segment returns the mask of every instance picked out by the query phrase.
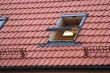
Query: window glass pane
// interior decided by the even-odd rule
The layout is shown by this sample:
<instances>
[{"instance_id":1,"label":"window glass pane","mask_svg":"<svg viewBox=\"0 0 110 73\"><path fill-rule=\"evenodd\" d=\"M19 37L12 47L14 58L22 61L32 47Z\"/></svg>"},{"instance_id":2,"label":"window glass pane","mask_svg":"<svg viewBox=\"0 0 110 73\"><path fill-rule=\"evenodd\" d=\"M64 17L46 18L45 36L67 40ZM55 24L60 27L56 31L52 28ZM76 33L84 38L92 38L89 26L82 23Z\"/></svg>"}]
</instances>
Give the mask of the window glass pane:
<instances>
[{"instance_id":1,"label":"window glass pane","mask_svg":"<svg viewBox=\"0 0 110 73\"><path fill-rule=\"evenodd\" d=\"M4 20L0 20L0 27L2 27L4 22Z\"/></svg>"}]
</instances>

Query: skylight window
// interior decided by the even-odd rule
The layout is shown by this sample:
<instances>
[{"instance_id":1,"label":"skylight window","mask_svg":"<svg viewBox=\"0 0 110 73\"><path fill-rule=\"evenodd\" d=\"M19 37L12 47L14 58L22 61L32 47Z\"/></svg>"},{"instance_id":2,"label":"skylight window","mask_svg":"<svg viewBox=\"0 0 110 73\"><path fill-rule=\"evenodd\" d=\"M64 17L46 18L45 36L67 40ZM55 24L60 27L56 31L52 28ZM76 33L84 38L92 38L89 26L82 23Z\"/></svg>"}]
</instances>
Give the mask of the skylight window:
<instances>
[{"instance_id":1,"label":"skylight window","mask_svg":"<svg viewBox=\"0 0 110 73\"><path fill-rule=\"evenodd\" d=\"M61 16L61 18L58 18L60 19L56 22L56 26L52 28L48 28L47 30L52 32L51 33L49 37L49 41L46 43L37 44L41 47L46 47L61 46L77 46L81 44L80 41L75 42L77 41L75 41L78 36L79 33L82 28L83 25L88 15L89 14L82 13L84 14L69 14Z\"/></svg>"},{"instance_id":2,"label":"skylight window","mask_svg":"<svg viewBox=\"0 0 110 73\"><path fill-rule=\"evenodd\" d=\"M56 25L57 23L56 27L50 28L47 29L47 30L52 32L50 36L49 41L52 41L50 42L55 41L53 42L58 41L75 41L84 23L88 15L89 14L83 14L85 13L81 14L69 14L61 16L61 18L57 21Z\"/></svg>"},{"instance_id":3,"label":"skylight window","mask_svg":"<svg viewBox=\"0 0 110 73\"><path fill-rule=\"evenodd\" d=\"M8 17L0 17L0 30L2 28L8 19Z\"/></svg>"}]
</instances>

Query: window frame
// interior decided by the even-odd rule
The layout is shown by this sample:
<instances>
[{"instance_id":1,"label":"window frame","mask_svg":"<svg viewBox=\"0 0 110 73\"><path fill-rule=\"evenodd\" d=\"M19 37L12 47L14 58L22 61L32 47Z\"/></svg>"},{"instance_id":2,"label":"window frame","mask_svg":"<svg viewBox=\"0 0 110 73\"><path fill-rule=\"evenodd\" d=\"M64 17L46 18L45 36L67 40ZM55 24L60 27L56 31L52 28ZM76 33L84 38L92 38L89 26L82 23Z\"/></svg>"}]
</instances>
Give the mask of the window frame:
<instances>
[{"instance_id":1,"label":"window frame","mask_svg":"<svg viewBox=\"0 0 110 73\"><path fill-rule=\"evenodd\" d=\"M5 17L0 17L0 22L3 22L1 23L0 24L0 31L8 19L10 17L7 17L3 16Z\"/></svg>"},{"instance_id":2,"label":"window frame","mask_svg":"<svg viewBox=\"0 0 110 73\"><path fill-rule=\"evenodd\" d=\"M83 25L84 25L85 21L87 18L88 14L84 13L79 13L81 14L68 14L62 15L60 19L58 19L56 23L57 25L56 26L52 28L49 28L46 30L50 31L54 31L63 30L61 31L66 30L71 30L71 28L69 27L61 27L61 26L63 22L63 18L68 17L82 17L82 18L79 25L78 24L78 28L75 28L78 30L76 35L74 36L73 40L67 40L70 41L75 41L77 39L78 35L81 30ZM49 42L62 41L66 41L64 40L49 40ZM53 37L51 36L50 34L49 38Z\"/></svg>"}]
</instances>

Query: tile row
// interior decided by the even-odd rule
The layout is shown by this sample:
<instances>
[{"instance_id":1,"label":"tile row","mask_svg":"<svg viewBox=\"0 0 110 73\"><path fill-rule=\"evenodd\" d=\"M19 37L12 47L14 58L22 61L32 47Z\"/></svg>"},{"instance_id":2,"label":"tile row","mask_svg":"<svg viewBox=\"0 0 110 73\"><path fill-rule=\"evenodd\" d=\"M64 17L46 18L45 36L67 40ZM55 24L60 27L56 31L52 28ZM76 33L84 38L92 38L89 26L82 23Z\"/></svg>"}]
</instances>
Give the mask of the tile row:
<instances>
[{"instance_id":1,"label":"tile row","mask_svg":"<svg viewBox=\"0 0 110 73\"><path fill-rule=\"evenodd\" d=\"M77 42L78 41L85 43L89 43L87 42L94 43L105 43L103 42L108 43L110 42L109 38L110 40L110 37L108 36L80 36L77 38Z\"/></svg>"},{"instance_id":2,"label":"tile row","mask_svg":"<svg viewBox=\"0 0 110 73\"><path fill-rule=\"evenodd\" d=\"M22 45L18 44L12 44L14 45L10 44L8 45L0 45L0 50L3 49L17 49L22 48L26 48L26 52L27 51L39 50L37 47L36 49L37 45L33 44L20 44ZM31 48L31 49L30 50L30 48ZM40 50L41 50L41 49L40 48Z\"/></svg>"},{"instance_id":3,"label":"tile row","mask_svg":"<svg viewBox=\"0 0 110 73\"><path fill-rule=\"evenodd\" d=\"M5 23L5 25L4 25L4 29L1 30L1 31L5 29L5 30L8 30L6 29L7 27L14 27L14 26L17 26L16 28L20 26L24 26L25 27L26 26L27 27L27 26L35 26L35 27L40 26L40 25L45 26L46 25L46 26L50 26L51 27L57 24L55 24L58 19L28 19L28 20L23 19L23 20L10 20L10 19ZM48 21L47 23L46 21ZM5 26L7 26L5 27ZM9 29L9 28L8 29ZM10 29L11 29L11 28Z\"/></svg>"},{"instance_id":4,"label":"tile row","mask_svg":"<svg viewBox=\"0 0 110 73\"><path fill-rule=\"evenodd\" d=\"M13 39L14 38L15 39L20 38L18 39L22 38L26 39L24 38L37 38L48 37L50 34L50 32L43 31L35 32L36 31L32 32L31 31L29 32L14 32L8 33L10 32L3 33L5 32L1 33L0 32L1 37L0 35L0 39Z\"/></svg>"},{"instance_id":5,"label":"tile row","mask_svg":"<svg viewBox=\"0 0 110 73\"><path fill-rule=\"evenodd\" d=\"M20 45L25 44L32 44L43 43L47 43L48 39L48 37L43 38L45 37L36 38L30 37L32 38L15 38L7 39L9 38L5 39L0 39L0 45L15 45L13 44L17 45L15 44L22 44Z\"/></svg>"},{"instance_id":6,"label":"tile row","mask_svg":"<svg viewBox=\"0 0 110 73\"><path fill-rule=\"evenodd\" d=\"M5 4L18 4L31 3L41 3L42 6L42 3L50 3L48 4L55 3L61 3L59 2L64 3L64 5L68 4L66 5L69 5L69 3L73 3L74 6L75 4L78 5L88 5L101 4L105 4L109 3L109 0L97 0L97 2L94 0L90 1L92 0L85 1L87 0L80 1L76 1L78 0L72 1L73 0L68 1L56 0L36 0L32 1L26 0L17 0L19 1L14 0L10 1L6 0L5 1L1 1L0 3L4 5ZM65 4L65 3L66 3L67 4Z\"/></svg>"},{"instance_id":7,"label":"tile row","mask_svg":"<svg viewBox=\"0 0 110 73\"><path fill-rule=\"evenodd\" d=\"M110 45L110 42L86 42L81 44L84 46L109 46L110 46L109 43Z\"/></svg>"},{"instance_id":8,"label":"tile row","mask_svg":"<svg viewBox=\"0 0 110 73\"><path fill-rule=\"evenodd\" d=\"M26 53L25 57L22 58L26 58L28 59L32 58L30 59L35 58L82 58L87 57L85 58L90 57L95 57L93 58L102 57L106 57L110 58L110 53L108 52L97 52L99 53L95 52L98 50L94 50L94 52L93 53L88 51L87 50L88 54L86 56L85 53L84 48L81 50L76 50L78 49L74 50L59 50L55 51L57 50L49 51L51 50L39 51L27 51L27 55ZM6 54L8 55L4 54L5 55L1 54L0 57L0 59L14 59L12 58L16 59L14 58L18 59L21 58L21 54L16 54L18 55L15 54L11 55L13 54L8 54L10 55Z\"/></svg>"},{"instance_id":9,"label":"tile row","mask_svg":"<svg viewBox=\"0 0 110 73\"><path fill-rule=\"evenodd\" d=\"M51 13L47 12L49 13L22 13L18 14L20 13L16 14L17 13L13 14L4 14L12 18L22 18L31 17L34 18L32 17L36 18L34 17L39 18L55 18L59 17L64 14L66 13L61 12L53 13L49 12ZM100 10L96 11L85 11L82 13L89 13L90 18L91 16L93 17L97 17L104 16L102 17L109 16L110 16L109 11L110 10ZM72 11L68 12L71 14L76 13L76 12L71 12ZM79 13L81 12L77 12L78 13ZM16 16L15 17L15 15L16 15Z\"/></svg>"},{"instance_id":10,"label":"tile row","mask_svg":"<svg viewBox=\"0 0 110 73\"><path fill-rule=\"evenodd\" d=\"M0 31L1 35L2 33L6 33L10 32L8 33L13 32L17 32L15 33L20 32L46 32L47 28L52 27L52 25L41 25L43 26L39 25L22 25L18 26L14 25L15 26L4 26L2 30Z\"/></svg>"},{"instance_id":11,"label":"tile row","mask_svg":"<svg viewBox=\"0 0 110 73\"><path fill-rule=\"evenodd\" d=\"M107 29L108 31L110 27L109 23L110 23L107 19L107 23L106 21L102 22L89 22L84 24L82 28L82 29L87 30L102 30L100 29L105 30ZM86 23L88 20L87 18L87 20Z\"/></svg>"},{"instance_id":12,"label":"tile row","mask_svg":"<svg viewBox=\"0 0 110 73\"><path fill-rule=\"evenodd\" d=\"M84 30L81 30L80 34L79 32L79 35L84 36L109 36L110 34L109 30L110 32L110 29L86 29L88 30L84 29Z\"/></svg>"},{"instance_id":13,"label":"tile row","mask_svg":"<svg viewBox=\"0 0 110 73\"><path fill-rule=\"evenodd\" d=\"M20 26L25 25L39 25L46 24L44 25L48 24L47 25L55 24L58 19L59 18L55 19L54 18L48 19L49 18L45 19L39 19L35 18L37 19L9 19L7 23L4 25L22 25ZM101 17L88 17L86 21L88 24L87 23L85 27L85 24L84 27L85 29L86 27L87 26L91 26L86 28L90 28L91 28L92 25L98 25L101 23L101 27L102 26L104 22L104 25L106 23L108 25L110 21L110 17L108 16L104 16L106 17L99 16ZM95 26L92 27L97 28ZM90 23L91 25L89 25ZM104 27L106 27L105 25ZM93 23L95 24L92 24ZM98 23L99 24L97 24L97 23ZM100 27L99 26L99 28L100 28ZM108 28L109 28L109 27L108 26Z\"/></svg>"},{"instance_id":14,"label":"tile row","mask_svg":"<svg viewBox=\"0 0 110 73\"><path fill-rule=\"evenodd\" d=\"M32 20L39 19L56 19L61 18L59 17L63 15L63 13L48 13L50 14L45 13L43 14L23 14L19 15L21 14L17 15L8 15L9 19L12 20L25 20L23 19L27 20L30 19L30 20L34 19ZM102 20L106 21L105 20L103 20L108 18L109 21L110 15L109 13L106 13L109 11L101 11L99 12L104 12L101 14L102 13L98 13L99 11L97 12L97 11L93 13L92 12L90 13L89 14L88 20L92 20L89 22L94 22L94 20L98 20L100 18L104 18L100 20L102 21ZM86 12L85 11L85 13L86 13ZM71 14L72 14L72 13L71 12ZM96 16L95 17L95 15L96 15Z\"/></svg>"},{"instance_id":15,"label":"tile row","mask_svg":"<svg viewBox=\"0 0 110 73\"><path fill-rule=\"evenodd\" d=\"M20 25L18 26L22 25L20 26L25 25L49 25L53 24L51 25L55 24L58 19L28 19L24 20L26 19L19 20L19 19L17 20L13 19L15 20L11 20L9 19L7 23L4 25Z\"/></svg>"},{"instance_id":16,"label":"tile row","mask_svg":"<svg viewBox=\"0 0 110 73\"><path fill-rule=\"evenodd\" d=\"M10 19L14 20L12 19L22 19L20 20L25 19L48 19L59 18L61 15L61 13L52 13L46 14L48 13L44 14L25 14L15 15L17 16L13 15L7 15L11 18Z\"/></svg>"},{"instance_id":17,"label":"tile row","mask_svg":"<svg viewBox=\"0 0 110 73\"><path fill-rule=\"evenodd\" d=\"M89 46L109 46L110 42L84 42L86 43L81 43L81 46L67 46L63 47L65 46L62 46L58 47L60 46L56 47L39 47L36 43L32 44L4 44L0 45L0 49L4 49L2 48L6 49L11 48L13 49L16 48L14 49L19 48L26 48L27 51L63 51L76 50L82 50L84 47ZM77 41L76 40L76 42L77 42ZM40 43L40 42L39 41L39 43ZM44 42L43 41L43 43L44 43Z\"/></svg>"},{"instance_id":18,"label":"tile row","mask_svg":"<svg viewBox=\"0 0 110 73\"><path fill-rule=\"evenodd\" d=\"M46 8L29 8L15 9L6 9L2 10L1 8L1 14L17 14L30 13L57 13L62 12L60 13L65 12L78 12L78 11L82 12L87 11L85 12L90 11L99 11L100 10L101 11L106 10L110 10L110 6L109 8L110 5L94 5L92 6L80 6L72 7L74 6L70 7L71 6L63 7L56 7L50 8L52 7Z\"/></svg>"},{"instance_id":19,"label":"tile row","mask_svg":"<svg viewBox=\"0 0 110 73\"><path fill-rule=\"evenodd\" d=\"M75 51L70 50L66 51L67 50L62 51L58 50L58 51L53 50L55 51L30 51L32 52L28 51L27 52L27 53L24 58L60 58L73 57L73 58L76 57L84 57L84 51L82 50L73 50ZM0 55L0 58L3 59L16 58L20 58L20 54L18 55L16 55L12 54L14 55L10 55L6 54L8 55L4 54L6 55Z\"/></svg>"},{"instance_id":20,"label":"tile row","mask_svg":"<svg viewBox=\"0 0 110 73\"><path fill-rule=\"evenodd\" d=\"M75 66L82 65L109 65L110 63L110 58L102 57L95 58L91 58L87 57L89 58L46 58L32 59L9 59L5 60L4 58L4 60L0 60L0 66L32 66L30 65L34 66L38 65L36 66L63 66L61 65L65 66L64 65L68 66L66 65L70 66L77 65Z\"/></svg>"},{"instance_id":21,"label":"tile row","mask_svg":"<svg viewBox=\"0 0 110 73\"><path fill-rule=\"evenodd\" d=\"M40 3L36 2L28 3L21 3L9 4L5 4L1 5L0 9L17 9L22 8L20 9L25 8L47 8L52 7L50 8L55 7L64 7L71 6L69 7L76 6L84 6L97 5L106 5L107 4L106 0L105 3L103 2L104 3L96 2L93 4L92 4L88 2L87 4L87 1L67 1L69 2L66 1L64 2L53 2L45 3L47 2ZM80 2L80 3L79 4L79 2Z\"/></svg>"}]
</instances>

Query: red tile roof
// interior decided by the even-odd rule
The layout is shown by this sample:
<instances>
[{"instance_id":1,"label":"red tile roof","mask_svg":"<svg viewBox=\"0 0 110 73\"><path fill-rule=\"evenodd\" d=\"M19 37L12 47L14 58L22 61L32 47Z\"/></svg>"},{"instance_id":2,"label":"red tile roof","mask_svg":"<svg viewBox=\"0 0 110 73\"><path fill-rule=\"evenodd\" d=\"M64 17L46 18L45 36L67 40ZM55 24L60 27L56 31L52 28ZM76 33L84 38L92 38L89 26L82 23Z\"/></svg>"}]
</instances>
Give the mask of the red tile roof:
<instances>
[{"instance_id":1,"label":"red tile roof","mask_svg":"<svg viewBox=\"0 0 110 73\"><path fill-rule=\"evenodd\" d=\"M24 58L20 58L20 55L15 55L17 54L11 55L6 55L1 54L0 57L0 66L49 66L65 66L70 65L68 66L81 65L110 65L110 53L106 52L107 53L91 53L89 57L84 57L84 48L80 46L74 46L46 47L38 47L38 45L36 44L42 43L46 43L50 34L50 32L45 30L49 27L53 27L60 16L64 14L71 14L84 13L88 13L89 15L76 41L80 41L81 42L83 46L110 46L110 12L110 0L68 0L70 1L62 0L0 0L0 16L7 16L10 18L9 19L5 25L0 32L0 49L13 49L24 48L28 51Z\"/></svg>"}]
</instances>

